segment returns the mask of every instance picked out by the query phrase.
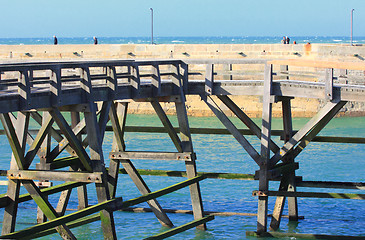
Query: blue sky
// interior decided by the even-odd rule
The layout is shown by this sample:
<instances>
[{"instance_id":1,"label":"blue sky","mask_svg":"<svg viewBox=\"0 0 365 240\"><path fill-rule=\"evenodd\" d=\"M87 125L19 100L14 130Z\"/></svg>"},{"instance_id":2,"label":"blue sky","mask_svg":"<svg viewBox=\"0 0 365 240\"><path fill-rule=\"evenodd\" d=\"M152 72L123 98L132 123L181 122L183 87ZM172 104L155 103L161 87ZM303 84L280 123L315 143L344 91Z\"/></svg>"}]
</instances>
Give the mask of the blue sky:
<instances>
[{"instance_id":1,"label":"blue sky","mask_svg":"<svg viewBox=\"0 0 365 240\"><path fill-rule=\"evenodd\" d=\"M49 37L55 35L62 37L87 37L91 36L116 37L150 36L150 8L154 8L154 36L280 36L284 35L293 36L350 36L350 17L351 9L354 8L354 36L365 36L365 29L362 24L365 20L365 0L307 0L303 1L287 0L276 1L268 0L181 0L177 1L173 0L66 0L59 1L48 0L0 0L1 5L0 24L0 37Z\"/></svg>"}]
</instances>

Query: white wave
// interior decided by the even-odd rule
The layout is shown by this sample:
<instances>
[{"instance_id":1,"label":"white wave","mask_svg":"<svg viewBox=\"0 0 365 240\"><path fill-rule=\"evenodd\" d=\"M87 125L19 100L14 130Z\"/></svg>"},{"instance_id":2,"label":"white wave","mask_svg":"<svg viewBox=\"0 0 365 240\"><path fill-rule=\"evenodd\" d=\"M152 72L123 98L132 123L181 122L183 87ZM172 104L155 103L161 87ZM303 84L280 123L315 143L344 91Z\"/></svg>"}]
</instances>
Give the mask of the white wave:
<instances>
[{"instance_id":1,"label":"white wave","mask_svg":"<svg viewBox=\"0 0 365 240\"><path fill-rule=\"evenodd\" d=\"M335 42L339 42L344 41L339 39L334 39L333 41Z\"/></svg>"},{"instance_id":2,"label":"white wave","mask_svg":"<svg viewBox=\"0 0 365 240\"><path fill-rule=\"evenodd\" d=\"M182 43L186 41L178 40L173 40L170 42L175 43Z\"/></svg>"}]
</instances>

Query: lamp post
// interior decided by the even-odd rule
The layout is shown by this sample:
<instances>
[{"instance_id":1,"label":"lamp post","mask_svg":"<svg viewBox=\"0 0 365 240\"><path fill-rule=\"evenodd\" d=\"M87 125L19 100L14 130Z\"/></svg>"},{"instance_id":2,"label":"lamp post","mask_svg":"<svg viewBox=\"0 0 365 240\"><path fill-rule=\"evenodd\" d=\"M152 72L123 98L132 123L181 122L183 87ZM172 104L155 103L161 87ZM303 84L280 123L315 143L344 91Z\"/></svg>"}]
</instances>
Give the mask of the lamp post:
<instances>
[{"instance_id":1,"label":"lamp post","mask_svg":"<svg viewBox=\"0 0 365 240\"><path fill-rule=\"evenodd\" d=\"M153 44L153 8L150 8L151 12L151 44Z\"/></svg>"},{"instance_id":2,"label":"lamp post","mask_svg":"<svg viewBox=\"0 0 365 240\"><path fill-rule=\"evenodd\" d=\"M351 46L353 46L353 15L354 9L352 9L351 12Z\"/></svg>"}]
</instances>

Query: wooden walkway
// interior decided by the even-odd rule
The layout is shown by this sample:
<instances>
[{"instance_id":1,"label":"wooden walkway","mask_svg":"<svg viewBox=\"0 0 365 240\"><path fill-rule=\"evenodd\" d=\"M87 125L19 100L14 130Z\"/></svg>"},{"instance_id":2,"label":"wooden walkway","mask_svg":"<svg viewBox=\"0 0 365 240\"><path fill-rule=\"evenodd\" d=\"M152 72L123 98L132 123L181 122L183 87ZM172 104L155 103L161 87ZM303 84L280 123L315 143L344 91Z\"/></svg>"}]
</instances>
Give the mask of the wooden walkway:
<instances>
[{"instance_id":1,"label":"wooden walkway","mask_svg":"<svg viewBox=\"0 0 365 240\"><path fill-rule=\"evenodd\" d=\"M208 134L232 134L258 167L255 176L245 176L259 181L259 188L252 193L258 198L257 228L255 234L264 236L268 230L268 198L275 195L276 201L269 228L275 231L279 228L285 201L288 200L289 220L298 221L297 197L365 199L364 194L335 194L297 191L297 187L314 187L364 189L364 183L339 182L304 182L294 174L299 167L295 159L311 141L365 142L363 138L318 138L317 135L348 101L365 101L365 91L364 78L351 75L353 71L365 72L365 64L332 62L241 60L177 60L45 62L0 64L0 118L13 153L10 168L6 173L8 180L8 189L5 195L0 196L0 204L5 209L1 239L26 239L48 235L56 231L65 239L76 239L70 228L100 220L105 239L116 239L113 212L143 202L147 202L162 225L172 227L173 223L155 198L188 186L190 191L194 221L148 239L162 239L193 227L204 229L213 216L205 217L199 182L208 177L224 176L217 173L198 174L196 167L196 158L190 132L199 131ZM163 128L133 129L135 131L167 132L176 148L176 152L157 152L152 149L137 151L126 151L124 136L128 105L131 100L151 103L153 109L163 124ZM152 193L130 159L149 159L179 161L186 166L187 180ZM199 95L216 116L227 129L190 129L185 105L186 95ZM295 97L320 99L326 104L300 129L295 131L292 126L291 101ZM262 126L255 124L229 96L263 96ZM15 232L18 203L32 200L39 206L37 225ZM116 196L117 182L121 165L141 192L141 197L127 200ZM284 130L278 133L271 130L272 106L273 102L281 102ZM109 168L105 167L106 159L102 151L104 133L109 130L114 132L113 146L109 156ZM174 103L179 126L174 128L162 107L161 102ZM72 190L76 187L80 209L70 214L65 214ZM221 103L249 128L244 132L236 127L221 108ZM90 183L95 183L98 204L89 206L86 185ZM261 140L261 151L257 151L246 138L246 134L255 135ZM62 192L58 204L55 208L48 202L48 195ZM269 181L280 181L279 191L269 191ZM281 146L271 140L271 135L280 135L283 141ZM39 123L39 128L35 131L29 128L30 118ZM25 195L19 195L21 184L29 192ZM61 185L50 186L52 181L64 181ZM60 153L68 152L68 157L59 158ZM64 112L71 114L70 121L65 117ZM51 140L59 143L52 147Z\"/></svg>"}]
</instances>

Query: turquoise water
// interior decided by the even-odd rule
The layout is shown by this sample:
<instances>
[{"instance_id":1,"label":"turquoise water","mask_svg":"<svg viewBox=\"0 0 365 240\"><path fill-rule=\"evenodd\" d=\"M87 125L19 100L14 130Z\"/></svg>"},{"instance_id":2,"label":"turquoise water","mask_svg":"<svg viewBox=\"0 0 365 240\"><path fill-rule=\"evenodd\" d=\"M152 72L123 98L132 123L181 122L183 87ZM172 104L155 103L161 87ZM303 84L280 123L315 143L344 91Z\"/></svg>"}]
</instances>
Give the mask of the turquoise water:
<instances>
[{"instance_id":1,"label":"turquoise water","mask_svg":"<svg viewBox=\"0 0 365 240\"><path fill-rule=\"evenodd\" d=\"M245 36L203 37L162 37L154 36L154 44L265 44L280 43L283 37L284 36ZM313 43L325 43L348 44L350 43L350 37L346 36L290 36L291 42L295 41L299 44L308 42ZM147 44L151 43L150 37L106 37L98 36L98 40L99 44ZM53 44L53 39L51 35L49 38L0 38L0 45L32 45ZM93 44L92 36L88 37L58 37L58 44ZM365 37L357 36L353 38L353 44L365 44Z\"/></svg>"},{"instance_id":2,"label":"turquoise water","mask_svg":"<svg viewBox=\"0 0 365 240\"><path fill-rule=\"evenodd\" d=\"M299 214L306 218L296 223L289 223L287 219L282 220L280 231L287 232L322 234L365 236L365 214L364 201L356 200L298 198ZM297 175L302 176L304 180L343 181L364 182L365 157L365 146L360 144L312 143L296 158L300 165ZM237 142L230 135L193 135L194 150L197 154L197 171L243 173L254 173L258 168L254 162ZM205 211L218 211L256 213L257 207L257 199L251 196L252 191L258 188L258 181L205 179L200 183ZM246 239L245 231L256 231L256 218L240 216L216 216L214 221L208 222L208 228L206 232L192 229L170 238L174 239L192 239L196 240L209 239ZM141 239L166 230L161 226L152 213L140 213L114 212L118 239ZM127 150L151 150L174 151L174 146L166 134L156 134L126 133ZM349 118L334 118L319 135L361 137L365 135L365 117ZM191 209L188 189L186 188L162 197L158 199L162 207L168 209ZM133 162L137 168L143 168L173 170L185 170L184 163L175 161L155 161L139 160ZM20 204L18 223L18 229L28 227L35 223L36 205L30 202ZM71 230L80 239L103 239L99 221ZM127 200L141 195L127 175L120 175L117 194ZM143 176L152 191L180 182L183 178L171 177ZM162 126L156 116L146 115L128 115L127 125L140 126ZM0 139L0 169L8 169L11 153L6 137L2 135ZM200 118L190 117L190 127L223 127L217 119L213 117ZM192 215L178 214L168 214L173 223L177 226L187 223L193 219ZM316 189L298 188L299 191L347 192L364 193L364 191L328 189ZM104 150L106 159L111 148L112 133L105 135ZM292 120L296 130L310 119L300 118ZM93 187L89 185L89 204L97 203ZM75 209L77 205L75 191L67 208ZM273 119L273 129L282 129L282 123L280 119ZM249 141L259 150L259 141L256 137L248 136ZM270 190L278 190L278 183L270 182ZM270 198L269 207L269 212L272 212L275 198ZM56 204L58 195L50 197L51 203ZM61 239L56 234L42 239ZM240 128L244 128L243 124L239 124L238 119L232 119ZM281 146L280 141L277 136L274 140ZM171 120L176 126L176 119L171 116ZM6 187L0 186L2 192L6 192ZM142 204L137 207L147 207L147 204ZM259 124L261 119L254 119ZM288 213L285 208L284 214Z\"/></svg>"}]
</instances>

